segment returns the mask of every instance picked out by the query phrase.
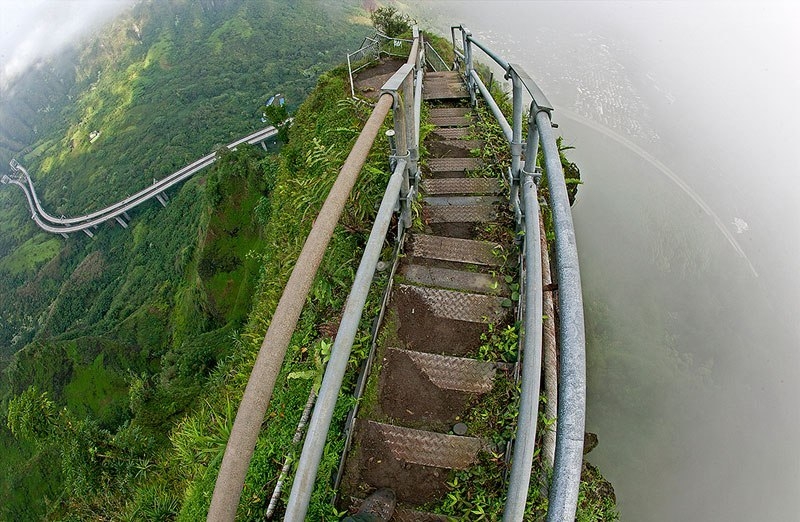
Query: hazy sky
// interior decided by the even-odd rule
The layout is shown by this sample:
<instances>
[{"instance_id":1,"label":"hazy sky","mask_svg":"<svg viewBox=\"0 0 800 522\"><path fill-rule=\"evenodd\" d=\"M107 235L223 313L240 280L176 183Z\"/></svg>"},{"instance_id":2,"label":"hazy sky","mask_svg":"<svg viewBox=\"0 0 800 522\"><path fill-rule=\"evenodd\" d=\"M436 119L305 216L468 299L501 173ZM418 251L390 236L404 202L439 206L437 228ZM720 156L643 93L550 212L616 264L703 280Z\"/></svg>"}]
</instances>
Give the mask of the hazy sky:
<instances>
[{"instance_id":1,"label":"hazy sky","mask_svg":"<svg viewBox=\"0 0 800 522\"><path fill-rule=\"evenodd\" d=\"M2 12L0 19L0 87L4 87L14 78L31 65L61 48L98 23L106 20L119 13L132 4L132 0L0 0L0 8Z\"/></svg>"}]
</instances>

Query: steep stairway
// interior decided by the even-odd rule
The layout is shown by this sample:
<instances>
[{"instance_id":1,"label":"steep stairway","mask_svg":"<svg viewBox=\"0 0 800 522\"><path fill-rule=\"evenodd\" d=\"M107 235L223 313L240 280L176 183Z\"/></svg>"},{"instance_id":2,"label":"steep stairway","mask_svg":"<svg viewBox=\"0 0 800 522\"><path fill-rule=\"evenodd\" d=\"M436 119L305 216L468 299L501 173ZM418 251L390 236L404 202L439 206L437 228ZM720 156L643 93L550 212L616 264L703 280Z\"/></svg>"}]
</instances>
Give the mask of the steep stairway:
<instances>
[{"instance_id":1,"label":"steep stairway","mask_svg":"<svg viewBox=\"0 0 800 522\"><path fill-rule=\"evenodd\" d=\"M421 506L441 500L448 490L447 481L451 470L462 470L474 465L482 452L494 449L488 441L474 435L463 420L499 378L508 379L509 364L475 359L488 324L500 326L511 322L510 292L502 274L513 246L480 239L487 226L504 226L500 210L506 198L497 177L474 177L485 165L470 153L484 144L479 140L469 139L473 116L466 89L457 73L427 73L422 95L430 106L430 121L436 126L424 143L430 155L423 170L421 224L414 227L406 240L405 255L399 264L374 366L354 429L354 443L346 462L341 497L354 509L374 489L387 486L397 493L398 509L392 521L439 521L447 518L418 510Z\"/></svg>"}]
</instances>

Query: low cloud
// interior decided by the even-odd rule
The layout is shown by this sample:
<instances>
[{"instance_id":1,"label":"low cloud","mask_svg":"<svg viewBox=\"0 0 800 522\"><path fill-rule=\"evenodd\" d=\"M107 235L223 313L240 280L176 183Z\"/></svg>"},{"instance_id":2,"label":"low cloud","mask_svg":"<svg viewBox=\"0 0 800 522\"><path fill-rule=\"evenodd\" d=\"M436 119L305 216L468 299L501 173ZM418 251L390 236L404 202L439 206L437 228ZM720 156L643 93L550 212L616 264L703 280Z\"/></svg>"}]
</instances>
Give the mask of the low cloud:
<instances>
[{"instance_id":1,"label":"low cloud","mask_svg":"<svg viewBox=\"0 0 800 522\"><path fill-rule=\"evenodd\" d=\"M133 4L135 0L73 0L69 1L49 0L41 0L33 2L17 2L3 6L3 16L0 20L0 88L4 89L10 86L14 80L31 67L58 52L88 32L123 12Z\"/></svg>"}]
</instances>

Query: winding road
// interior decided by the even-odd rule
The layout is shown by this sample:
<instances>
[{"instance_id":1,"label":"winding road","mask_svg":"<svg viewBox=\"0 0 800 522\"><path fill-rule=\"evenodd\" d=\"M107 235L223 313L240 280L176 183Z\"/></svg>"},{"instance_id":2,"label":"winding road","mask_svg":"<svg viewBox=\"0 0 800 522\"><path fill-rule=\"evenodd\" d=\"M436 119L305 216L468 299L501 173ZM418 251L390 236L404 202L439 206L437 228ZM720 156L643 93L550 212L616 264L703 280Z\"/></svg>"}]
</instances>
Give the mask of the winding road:
<instances>
[{"instance_id":1,"label":"winding road","mask_svg":"<svg viewBox=\"0 0 800 522\"><path fill-rule=\"evenodd\" d=\"M158 199L164 206L166 202L164 191L187 179L216 161L216 152L212 152L149 186L135 194L97 211L82 216L66 218L53 216L46 212L42 206L28 171L13 159L10 164L14 174L1 176L0 181L4 184L12 184L20 187L26 197L32 214L32 218L40 228L48 232L60 234L64 236L72 232L84 231L87 235L92 236L90 229L113 219L127 229L128 211L153 198ZM255 132L228 145L228 150L234 150L239 144L258 144L278 134L278 130L273 125Z\"/></svg>"}]
</instances>

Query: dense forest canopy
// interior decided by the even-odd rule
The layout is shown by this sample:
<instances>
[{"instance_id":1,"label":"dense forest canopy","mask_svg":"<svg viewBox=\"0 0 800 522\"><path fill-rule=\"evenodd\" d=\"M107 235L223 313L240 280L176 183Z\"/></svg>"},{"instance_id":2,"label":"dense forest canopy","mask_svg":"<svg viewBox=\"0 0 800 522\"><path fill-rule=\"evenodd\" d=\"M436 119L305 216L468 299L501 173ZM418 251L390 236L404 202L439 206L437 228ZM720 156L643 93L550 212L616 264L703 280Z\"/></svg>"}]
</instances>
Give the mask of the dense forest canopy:
<instances>
[{"instance_id":1,"label":"dense forest canopy","mask_svg":"<svg viewBox=\"0 0 800 522\"><path fill-rule=\"evenodd\" d=\"M237 331L246 323L258 277L265 225L269 222L278 164L273 154L242 146L202 174L170 192L169 206L145 205L135 210L128 230L106 223L92 240L80 233L67 239L41 232L32 222L22 194L13 186L0 186L0 406L0 468L5 469L0 484L0 519L37 519L100 506L119 512L121 499L92 497L107 488L125 491L139 471L129 466L167 444L169 428L194 402L210 373L233 349ZM47 211L68 216L94 210L128 195L222 145L262 127L266 100L280 92L293 113L316 84L319 75L336 64L372 30L358 2L251 0L169 1L141 2L97 34L20 77L0 102L0 159L5 166L13 156L30 171ZM118 460L87 459L86 452L127 456ZM42 429L29 429L34 419L39 419Z\"/></svg>"}]
</instances>

